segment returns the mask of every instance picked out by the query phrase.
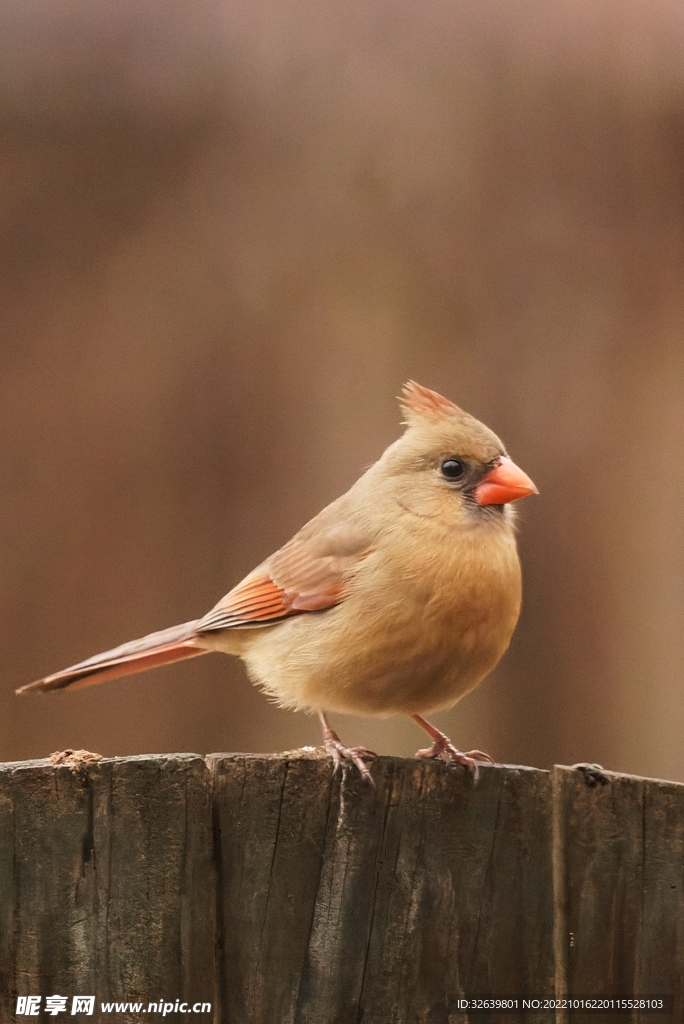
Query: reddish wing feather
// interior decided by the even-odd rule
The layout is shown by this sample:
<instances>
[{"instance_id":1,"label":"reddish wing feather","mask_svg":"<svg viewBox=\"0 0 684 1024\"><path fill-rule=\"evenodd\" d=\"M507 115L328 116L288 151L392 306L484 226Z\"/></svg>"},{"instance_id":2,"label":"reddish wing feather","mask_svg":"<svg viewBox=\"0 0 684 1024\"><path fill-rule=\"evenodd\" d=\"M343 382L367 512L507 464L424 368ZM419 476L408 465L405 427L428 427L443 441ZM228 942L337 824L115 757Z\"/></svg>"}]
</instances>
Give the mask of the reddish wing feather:
<instances>
[{"instance_id":1,"label":"reddish wing feather","mask_svg":"<svg viewBox=\"0 0 684 1024\"><path fill-rule=\"evenodd\" d=\"M256 577L249 577L226 595L197 625L197 633L239 627L262 626L292 614L292 601L286 594L283 588L277 586L267 574Z\"/></svg>"},{"instance_id":2,"label":"reddish wing feather","mask_svg":"<svg viewBox=\"0 0 684 1024\"><path fill-rule=\"evenodd\" d=\"M303 612L323 611L341 602L345 594L345 583L349 570L368 553L368 547L350 555L347 551L339 554L339 539L327 547L323 537L325 554L312 552L310 541L295 539L277 552L261 567L230 591L197 625L197 633L226 629L263 626Z\"/></svg>"},{"instance_id":3,"label":"reddish wing feather","mask_svg":"<svg viewBox=\"0 0 684 1024\"><path fill-rule=\"evenodd\" d=\"M252 577L240 584L221 600L197 625L197 634L217 630L263 626L302 612L323 610L336 604L342 599L342 583L337 583L314 594L298 594L279 587L267 574L256 578Z\"/></svg>"}]
</instances>

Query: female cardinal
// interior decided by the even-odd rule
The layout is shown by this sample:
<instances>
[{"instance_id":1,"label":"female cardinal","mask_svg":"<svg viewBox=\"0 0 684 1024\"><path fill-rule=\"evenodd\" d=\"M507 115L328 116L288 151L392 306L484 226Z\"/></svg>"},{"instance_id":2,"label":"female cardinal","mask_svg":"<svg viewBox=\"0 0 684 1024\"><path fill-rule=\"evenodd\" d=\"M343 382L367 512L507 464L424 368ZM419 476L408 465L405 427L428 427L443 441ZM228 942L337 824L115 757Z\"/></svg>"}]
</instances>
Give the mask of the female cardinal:
<instances>
[{"instance_id":1,"label":"female cardinal","mask_svg":"<svg viewBox=\"0 0 684 1024\"><path fill-rule=\"evenodd\" d=\"M435 392L409 380L400 399L407 430L347 492L324 509L226 595L203 618L151 634L98 655L22 688L17 693L78 688L213 651L240 656L251 678L284 706L317 712L322 723L324 743L336 766L353 763L368 777L364 759L375 756L363 747L345 747L327 722L325 711L377 715L406 714L428 732L434 743L416 757L448 757L475 770L477 760L490 758L479 751L461 752L422 715L451 707L492 671L509 644L521 607L521 579L510 502L537 491L530 478L511 461L498 437L483 424Z\"/></svg>"}]
</instances>

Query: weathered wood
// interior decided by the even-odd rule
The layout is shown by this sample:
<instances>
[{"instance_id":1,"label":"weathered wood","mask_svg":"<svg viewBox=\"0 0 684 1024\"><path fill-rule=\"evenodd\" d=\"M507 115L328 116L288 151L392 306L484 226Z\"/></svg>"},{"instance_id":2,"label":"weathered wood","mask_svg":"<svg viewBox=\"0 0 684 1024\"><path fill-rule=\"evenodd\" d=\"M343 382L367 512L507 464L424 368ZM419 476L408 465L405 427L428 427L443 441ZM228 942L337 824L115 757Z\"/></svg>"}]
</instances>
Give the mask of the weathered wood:
<instances>
[{"instance_id":1,"label":"weathered wood","mask_svg":"<svg viewBox=\"0 0 684 1024\"><path fill-rule=\"evenodd\" d=\"M213 758L220 829L223 923L226 936L225 989L234 1024L274 1021L321 1024L447 1021L461 993L553 991L550 813L549 773L528 769L485 768L477 785L469 773L443 764L381 758L374 768L375 790L356 775L332 782L328 759Z\"/></svg>"},{"instance_id":2,"label":"weathered wood","mask_svg":"<svg viewBox=\"0 0 684 1024\"><path fill-rule=\"evenodd\" d=\"M96 994L98 1001L113 999L196 998L213 999L215 897L209 772L204 761L193 754L105 760L80 768L37 762L2 766L0 773L0 987L0 1020L20 994Z\"/></svg>"},{"instance_id":3,"label":"weathered wood","mask_svg":"<svg viewBox=\"0 0 684 1024\"><path fill-rule=\"evenodd\" d=\"M557 765L554 771L554 794L558 815L563 818L565 839L557 863L560 870L564 940L560 953L569 991L580 993L674 993L680 1021L684 1004L684 785L609 773L593 785L580 772Z\"/></svg>"},{"instance_id":4,"label":"weathered wood","mask_svg":"<svg viewBox=\"0 0 684 1024\"><path fill-rule=\"evenodd\" d=\"M211 1001L212 1012L191 1019L240 1024L499 1024L515 1020L545 1024L584 1019L550 1011L518 1015L459 1012L457 1001L465 995L582 994L675 994L675 1018L681 1020L684 992L684 786L605 773L597 782L573 769L558 767L552 773L528 768L483 766L477 783L466 770L440 763L380 758L373 764L374 789L355 774L333 777L329 760L314 751L280 755L180 755L106 760L73 766L36 762L0 766L0 1021L10 1020L17 994L95 994L100 1001ZM601 1021L647 1020L651 1017L605 1014ZM147 1016L121 1011L117 1021L147 1020Z\"/></svg>"}]
</instances>

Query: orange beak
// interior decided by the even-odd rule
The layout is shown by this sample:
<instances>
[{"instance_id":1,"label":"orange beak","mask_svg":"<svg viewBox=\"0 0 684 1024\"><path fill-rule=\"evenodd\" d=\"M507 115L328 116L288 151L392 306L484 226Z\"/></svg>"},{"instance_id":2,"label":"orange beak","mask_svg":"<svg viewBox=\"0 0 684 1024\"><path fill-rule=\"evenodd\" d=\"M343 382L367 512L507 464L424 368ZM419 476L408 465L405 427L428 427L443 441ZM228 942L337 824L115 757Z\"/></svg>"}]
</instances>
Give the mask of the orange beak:
<instances>
[{"instance_id":1,"label":"orange beak","mask_svg":"<svg viewBox=\"0 0 684 1024\"><path fill-rule=\"evenodd\" d=\"M474 491L477 503L481 505L502 505L531 494L537 494L538 490L530 478L508 457L502 456L496 466L489 471Z\"/></svg>"}]
</instances>

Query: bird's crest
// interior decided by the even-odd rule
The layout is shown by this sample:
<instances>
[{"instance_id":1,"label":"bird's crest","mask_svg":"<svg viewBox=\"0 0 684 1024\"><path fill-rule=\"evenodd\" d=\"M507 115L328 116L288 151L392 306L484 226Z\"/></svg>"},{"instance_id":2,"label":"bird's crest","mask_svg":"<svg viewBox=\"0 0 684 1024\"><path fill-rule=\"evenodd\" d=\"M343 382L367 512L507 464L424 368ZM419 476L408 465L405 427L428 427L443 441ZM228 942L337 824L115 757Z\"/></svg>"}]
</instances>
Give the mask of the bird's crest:
<instances>
[{"instance_id":1,"label":"bird's crest","mask_svg":"<svg viewBox=\"0 0 684 1024\"><path fill-rule=\"evenodd\" d=\"M400 407L406 418L407 423L411 423L417 418L440 418L446 415L464 415L459 407L436 392L425 387L410 379L402 389L402 394L399 398Z\"/></svg>"}]
</instances>

